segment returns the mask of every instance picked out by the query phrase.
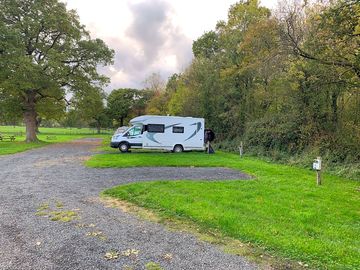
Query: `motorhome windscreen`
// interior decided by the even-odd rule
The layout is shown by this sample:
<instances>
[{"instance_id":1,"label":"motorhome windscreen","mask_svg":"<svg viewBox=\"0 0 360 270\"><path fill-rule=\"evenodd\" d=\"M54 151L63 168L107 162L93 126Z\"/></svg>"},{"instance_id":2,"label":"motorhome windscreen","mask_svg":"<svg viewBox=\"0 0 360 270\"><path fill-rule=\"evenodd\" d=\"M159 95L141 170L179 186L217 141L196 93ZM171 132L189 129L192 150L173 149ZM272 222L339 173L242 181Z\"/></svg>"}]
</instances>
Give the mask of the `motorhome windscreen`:
<instances>
[{"instance_id":1,"label":"motorhome windscreen","mask_svg":"<svg viewBox=\"0 0 360 270\"><path fill-rule=\"evenodd\" d=\"M174 126L172 130L173 133L184 133L184 127L176 126Z\"/></svg>"},{"instance_id":2,"label":"motorhome windscreen","mask_svg":"<svg viewBox=\"0 0 360 270\"><path fill-rule=\"evenodd\" d=\"M153 133L164 133L165 127L165 125L161 124L148 124L147 127L147 131Z\"/></svg>"}]
</instances>

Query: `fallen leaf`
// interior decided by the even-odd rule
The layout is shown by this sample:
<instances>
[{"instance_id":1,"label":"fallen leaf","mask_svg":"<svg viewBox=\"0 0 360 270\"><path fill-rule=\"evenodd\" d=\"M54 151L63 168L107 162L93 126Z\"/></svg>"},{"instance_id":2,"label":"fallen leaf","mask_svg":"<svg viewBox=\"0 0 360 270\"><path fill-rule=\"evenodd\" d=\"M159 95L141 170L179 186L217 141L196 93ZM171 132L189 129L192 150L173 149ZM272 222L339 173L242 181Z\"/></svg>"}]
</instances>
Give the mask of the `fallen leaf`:
<instances>
[{"instance_id":1,"label":"fallen leaf","mask_svg":"<svg viewBox=\"0 0 360 270\"><path fill-rule=\"evenodd\" d=\"M171 253L168 253L166 254L162 257L166 260L171 260L173 257Z\"/></svg>"},{"instance_id":2,"label":"fallen leaf","mask_svg":"<svg viewBox=\"0 0 360 270\"><path fill-rule=\"evenodd\" d=\"M93 237L99 236L103 234L101 231L95 231L93 232L89 232L85 234L88 236L95 236Z\"/></svg>"},{"instance_id":3,"label":"fallen leaf","mask_svg":"<svg viewBox=\"0 0 360 270\"><path fill-rule=\"evenodd\" d=\"M113 251L106 252L104 256L106 259L111 260L119 258L119 253L117 251L113 250Z\"/></svg>"},{"instance_id":4,"label":"fallen leaf","mask_svg":"<svg viewBox=\"0 0 360 270\"><path fill-rule=\"evenodd\" d=\"M132 249L128 249L124 251L123 250L122 255L128 257L132 256L136 257L138 255L139 251L140 250Z\"/></svg>"}]
</instances>

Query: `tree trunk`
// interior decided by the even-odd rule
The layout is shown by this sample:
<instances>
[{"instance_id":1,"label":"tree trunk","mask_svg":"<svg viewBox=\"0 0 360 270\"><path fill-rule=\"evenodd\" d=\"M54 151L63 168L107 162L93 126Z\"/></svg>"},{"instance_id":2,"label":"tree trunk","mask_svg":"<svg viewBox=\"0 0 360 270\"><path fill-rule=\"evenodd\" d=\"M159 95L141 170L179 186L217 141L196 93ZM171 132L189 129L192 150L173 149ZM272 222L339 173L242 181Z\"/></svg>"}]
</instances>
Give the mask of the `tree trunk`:
<instances>
[{"instance_id":1,"label":"tree trunk","mask_svg":"<svg viewBox=\"0 0 360 270\"><path fill-rule=\"evenodd\" d=\"M332 111L332 121L334 125L334 127L337 127L338 117L338 104L337 106L338 92L337 94L335 90L332 94L331 98L332 100L332 105L331 103Z\"/></svg>"},{"instance_id":2,"label":"tree trunk","mask_svg":"<svg viewBox=\"0 0 360 270\"><path fill-rule=\"evenodd\" d=\"M42 119L41 117L36 117L36 133L39 134L40 133L39 129Z\"/></svg>"},{"instance_id":3,"label":"tree trunk","mask_svg":"<svg viewBox=\"0 0 360 270\"><path fill-rule=\"evenodd\" d=\"M122 127L123 126L124 118L122 117L120 117L120 126Z\"/></svg>"},{"instance_id":4,"label":"tree trunk","mask_svg":"<svg viewBox=\"0 0 360 270\"><path fill-rule=\"evenodd\" d=\"M100 134L101 132L101 127L100 123L97 123L97 134Z\"/></svg>"},{"instance_id":5,"label":"tree trunk","mask_svg":"<svg viewBox=\"0 0 360 270\"><path fill-rule=\"evenodd\" d=\"M37 118L36 120L37 115L35 107L35 98L36 94L35 91L30 90L27 93L24 104L24 120L26 128L26 142L37 142L38 140L36 133L37 123Z\"/></svg>"}]
</instances>

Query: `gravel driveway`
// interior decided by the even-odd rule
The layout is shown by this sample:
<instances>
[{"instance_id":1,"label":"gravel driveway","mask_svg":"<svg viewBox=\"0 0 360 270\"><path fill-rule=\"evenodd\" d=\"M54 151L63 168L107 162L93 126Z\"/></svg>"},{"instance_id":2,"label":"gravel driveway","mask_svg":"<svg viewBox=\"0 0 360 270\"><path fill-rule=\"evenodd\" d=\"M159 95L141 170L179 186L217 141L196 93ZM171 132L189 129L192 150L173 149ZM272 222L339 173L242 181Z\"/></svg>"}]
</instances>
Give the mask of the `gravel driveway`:
<instances>
[{"instance_id":1,"label":"gravel driveway","mask_svg":"<svg viewBox=\"0 0 360 270\"><path fill-rule=\"evenodd\" d=\"M257 267L239 256L225 254L216 247L198 240L188 233L168 231L163 225L145 221L118 209L105 207L97 200L99 192L106 188L125 183L161 179L238 179L246 176L236 171L222 168L143 168L121 169L97 169L87 168L82 165L83 160L93 154L92 150L100 141L96 139L83 139L71 143L55 144L47 147L7 156L0 156L0 269L145 269L145 265L151 262L157 263L165 269L256 269ZM37 209L43 204L45 209L48 203L50 208L43 211L63 211L72 210L78 214L77 218L69 222L52 221L46 216L37 216ZM103 257L110 249L120 252L118 259L107 260Z\"/></svg>"}]
</instances>

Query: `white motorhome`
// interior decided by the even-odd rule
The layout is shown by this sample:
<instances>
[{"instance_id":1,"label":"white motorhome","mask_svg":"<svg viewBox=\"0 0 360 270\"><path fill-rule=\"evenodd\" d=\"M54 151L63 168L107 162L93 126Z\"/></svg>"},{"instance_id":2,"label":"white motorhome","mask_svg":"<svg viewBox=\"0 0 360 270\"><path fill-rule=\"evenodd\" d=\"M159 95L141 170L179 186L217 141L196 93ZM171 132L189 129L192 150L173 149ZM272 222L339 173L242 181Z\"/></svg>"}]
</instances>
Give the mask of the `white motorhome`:
<instances>
[{"instance_id":1,"label":"white motorhome","mask_svg":"<svg viewBox=\"0 0 360 270\"><path fill-rule=\"evenodd\" d=\"M129 122L132 126L122 133L114 134L111 140L110 147L117 148L122 152L126 152L131 148L156 149L168 150L175 152L180 152L190 150L205 150L204 139L204 119L202 118L167 116L146 115L142 116L136 117Z\"/></svg>"}]
</instances>

